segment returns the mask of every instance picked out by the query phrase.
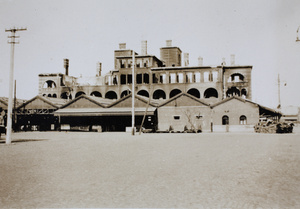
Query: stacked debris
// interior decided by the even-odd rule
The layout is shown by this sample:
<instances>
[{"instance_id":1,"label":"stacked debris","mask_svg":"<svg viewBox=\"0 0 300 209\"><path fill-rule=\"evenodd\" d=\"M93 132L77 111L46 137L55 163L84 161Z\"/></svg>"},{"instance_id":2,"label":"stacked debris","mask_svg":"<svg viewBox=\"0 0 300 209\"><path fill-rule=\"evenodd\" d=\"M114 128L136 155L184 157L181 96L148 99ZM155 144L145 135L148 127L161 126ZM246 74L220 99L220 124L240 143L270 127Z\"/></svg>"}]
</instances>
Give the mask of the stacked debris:
<instances>
[{"instance_id":1,"label":"stacked debris","mask_svg":"<svg viewBox=\"0 0 300 209\"><path fill-rule=\"evenodd\" d=\"M254 126L254 129L256 133L291 133L293 132L293 128L294 124L292 123L289 124L285 122L281 122L269 121L266 122L262 121L264 122L260 122Z\"/></svg>"}]
</instances>

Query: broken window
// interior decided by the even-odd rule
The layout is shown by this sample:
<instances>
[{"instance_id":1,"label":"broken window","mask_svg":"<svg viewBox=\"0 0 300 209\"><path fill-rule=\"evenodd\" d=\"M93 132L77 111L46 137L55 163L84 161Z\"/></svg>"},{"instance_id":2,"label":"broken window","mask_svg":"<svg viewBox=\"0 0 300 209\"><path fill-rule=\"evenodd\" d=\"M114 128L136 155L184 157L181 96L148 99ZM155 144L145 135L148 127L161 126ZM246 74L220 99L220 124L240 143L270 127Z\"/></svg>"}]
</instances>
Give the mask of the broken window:
<instances>
[{"instance_id":1,"label":"broken window","mask_svg":"<svg viewBox=\"0 0 300 209\"><path fill-rule=\"evenodd\" d=\"M244 76L242 74L238 73L235 73L230 76L230 81L233 82L243 82L244 80Z\"/></svg>"},{"instance_id":2,"label":"broken window","mask_svg":"<svg viewBox=\"0 0 300 209\"><path fill-rule=\"evenodd\" d=\"M144 76L144 82L145 84L149 84L149 75L150 74L146 73L142 76Z\"/></svg>"},{"instance_id":3,"label":"broken window","mask_svg":"<svg viewBox=\"0 0 300 209\"><path fill-rule=\"evenodd\" d=\"M148 91L144 90L140 90L140 92L139 90L137 94L142 96L149 97L149 95Z\"/></svg>"},{"instance_id":4,"label":"broken window","mask_svg":"<svg viewBox=\"0 0 300 209\"><path fill-rule=\"evenodd\" d=\"M158 78L156 73L153 73L152 75L153 81L151 82L155 83L158 83Z\"/></svg>"},{"instance_id":5,"label":"broken window","mask_svg":"<svg viewBox=\"0 0 300 209\"><path fill-rule=\"evenodd\" d=\"M112 91L108 91L105 95L105 98L110 99L117 99L117 95L116 92Z\"/></svg>"},{"instance_id":6,"label":"broken window","mask_svg":"<svg viewBox=\"0 0 300 209\"><path fill-rule=\"evenodd\" d=\"M204 94L204 98L208 98L213 97L218 98L218 93L216 89L212 88L209 88L205 90Z\"/></svg>"},{"instance_id":7,"label":"broken window","mask_svg":"<svg viewBox=\"0 0 300 209\"><path fill-rule=\"evenodd\" d=\"M197 98L200 98L200 93L198 89L193 88L191 89L190 89L186 92L189 94Z\"/></svg>"},{"instance_id":8,"label":"broken window","mask_svg":"<svg viewBox=\"0 0 300 209\"><path fill-rule=\"evenodd\" d=\"M45 82L43 86L43 88L56 88L56 83L54 81L50 80L49 80Z\"/></svg>"},{"instance_id":9,"label":"broken window","mask_svg":"<svg viewBox=\"0 0 300 209\"><path fill-rule=\"evenodd\" d=\"M170 99L171 98L181 93L182 91L178 89L173 89L170 93L169 97L170 95Z\"/></svg>"},{"instance_id":10,"label":"broken window","mask_svg":"<svg viewBox=\"0 0 300 209\"><path fill-rule=\"evenodd\" d=\"M164 91L160 89L159 89L155 91L154 91L153 95L153 99L166 99L166 95Z\"/></svg>"},{"instance_id":11,"label":"broken window","mask_svg":"<svg viewBox=\"0 0 300 209\"><path fill-rule=\"evenodd\" d=\"M138 74L136 75L137 79L136 83L138 84L142 84L142 74Z\"/></svg>"},{"instance_id":12,"label":"broken window","mask_svg":"<svg viewBox=\"0 0 300 209\"><path fill-rule=\"evenodd\" d=\"M128 74L127 77L127 84L132 84L132 74Z\"/></svg>"},{"instance_id":13,"label":"broken window","mask_svg":"<svg viewBox=\"0 0 300 209\"><path fill-rule=\"evenodd\" d=\"M102 97L102 94L101 93L97 91L94 91L89 95L97 97Z\"/></svg>"},{"instance_id":14,"label":"broken window","mask_svg":"<svg viewBox=\"0 0 300 209\"><path fill-rule=\"evenodd\" d=\"M76 93L75 98L76 98L82 95L85 95L85 93L81 91L80 91Z\"/></svg>"},{"instance_id":15,"label":"broken window","mask_svg":"<svg viewBox=\"0 0 300 209\"><path fill-rule=\"evenodd\" d=\"M126 84L126 75L125 74L121 74L121 84Z\"/></svg>"},{"instance_id":16,"label":"broken window","mask_svg":"<svg viewBox=\"0 0 300 209\"><path fill-rule=\"evenodd\" d=\"M121 93L121 98L122 98L130 94L132 92L128 89L124 91Z\"/></svg>"},{"instance_id":17,"label":"broken window","mask_svg":"<svg viewBox=\"0 0 300 209\"><path fill-rule=\"evenodd\" d=\"M241 90L237 89L237 87L233 87L229 88L226 92L226 96L229 97L236 96L240 96L240 91Z\"/></svg>"}]
</instances>

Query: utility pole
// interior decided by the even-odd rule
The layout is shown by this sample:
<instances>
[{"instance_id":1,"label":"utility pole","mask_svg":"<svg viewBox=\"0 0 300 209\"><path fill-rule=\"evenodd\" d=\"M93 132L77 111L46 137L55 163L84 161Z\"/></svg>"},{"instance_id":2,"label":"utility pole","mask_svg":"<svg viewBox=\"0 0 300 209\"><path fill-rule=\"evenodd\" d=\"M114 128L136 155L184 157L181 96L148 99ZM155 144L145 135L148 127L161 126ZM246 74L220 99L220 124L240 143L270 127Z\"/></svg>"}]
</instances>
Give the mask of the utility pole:
<instances>
[{"instance_id":1,"label":"utility pole","mask_svg":"<svg viewBox=\"0 0 300 209\"><path fill-rule=\"evenodd\" d=\"M135 99L135 53L136 52L132 51L133 52L132 57L132 135L135 135L135 103L134 105Z\"/></svg>"},{"instance_id":2,"label":"utility pole","mask_svg":"<svg viewBox=\"0 0 300 209\"><path fill-rule=\"evenodd\" d=\"M300 41L299 37L299 33L300 25L297 30L297 33L296 42L299 42Z\"/></svg>"},{"instance_id":3,"label":"utility pole","mask_svg":"<svg viewBox=\"0 0 300 209\"><path fill-rule=\"evenodd\" d=\"M281 109L281 105L280 92L280 74L278 74L278 104L277 109L281 110L279 109Z\"/></svg>"},{"instance_id":4,"label":"utility pole","mask_svg":"<svg viewBox=\"0 0 300 209\"><path fill-rule=\"evenodd\" d=\"M10 144L11 142L12 124L12 118L13 100L13 90L14 72L14 45L20 43L15 41L15 38L19 38L19 36L16 36L16 32L19 31L23 31L28 30L25 28L14 28L10 29L6 29L5 32L11 32L11 35L7 37L12 39L7 43L11 44L11 52L10 65L9 84L9 98L8 102L7 119L7 127L6 144Z\"/></svg>"}]
</instances>

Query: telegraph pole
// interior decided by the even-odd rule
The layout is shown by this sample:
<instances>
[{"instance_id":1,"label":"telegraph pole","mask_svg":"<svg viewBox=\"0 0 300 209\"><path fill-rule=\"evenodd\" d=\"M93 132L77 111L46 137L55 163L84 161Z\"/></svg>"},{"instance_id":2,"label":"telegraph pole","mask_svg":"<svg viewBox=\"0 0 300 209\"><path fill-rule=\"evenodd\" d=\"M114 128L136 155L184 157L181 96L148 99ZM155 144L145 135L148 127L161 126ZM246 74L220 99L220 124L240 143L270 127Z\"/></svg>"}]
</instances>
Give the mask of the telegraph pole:
<instances>
[{"instance_id":1,"label":"telegraph pole","mask_svg":"<svg viewBox=\"0 0 300 209\"><path fill-rule=\"evenodd\" d=\"M135 53L136 52L132 51L133 52L132 59L133 60L132 63L132 135L135 135L135 103L134 105L135 99Z\"/></svg>"},{"instance_id":2,"label":"telegraph pole","mask_svg":"<svg viewBox=\"0 0 300 209\"><path fill-rule=\"evenodd\" d=\"M281 110L279 109L281 109L281 104L280 91L280 74L278 74L278 104L277 109Z\"/></svg>"},{"instance_id":3,"label":"telegraph pole","mask_svg":"<svg viewBox=\"0 0 300 209\"><path fill-rule=\"evenodd\" d=\"M12 124L12 117L13 99L13 90L14 72L14 45L20 43L15 41L15 38L19 38L19 36L16 36L16 32L19 31L23 31L28 30L25 28L14 28L10 29L6 29L5 32L11 32L11 35L7 37L12 39L7 43L11 44L11 50L10 65L9 84L9 98L8 102L7 121L7 129L6 140L6 144L10 144L11 142Z\"/></svg>"},{"instance_id":4,"label":"telegraph pole","mask_svg":"<svg viewBox=\"0 0 300 209\"><path fill-rule=\"evenodd\" d=\"M299 42L300 41L299 37L299 33L300 25L297 30L297 33L296 42Z\"/></svg>"}]
</instances>

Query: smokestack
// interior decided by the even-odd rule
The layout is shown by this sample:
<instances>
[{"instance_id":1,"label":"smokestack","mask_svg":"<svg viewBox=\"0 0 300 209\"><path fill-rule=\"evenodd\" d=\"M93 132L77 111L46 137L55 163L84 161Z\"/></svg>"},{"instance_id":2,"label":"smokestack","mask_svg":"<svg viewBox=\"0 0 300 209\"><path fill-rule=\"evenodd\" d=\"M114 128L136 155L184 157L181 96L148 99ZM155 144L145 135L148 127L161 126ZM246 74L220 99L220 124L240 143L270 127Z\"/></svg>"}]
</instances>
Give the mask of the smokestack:
<instances>
[{"instance_id":1,"label":"smokestack","mask_svg":"<svg viewBox=\"0 0 300 209\"><path fill-rule=\"evenodd\" d=\"M119 43L119 49L126 49L126 43Z\"/></svg>"},{"instance_id":2,"label":"smokestack","mask_svg":"<svg viewBox=\"0 0 300 209\"><path fill-rule=\"evenodd\" d=\"M184 66L189 66L189 53L184 53Z\"/></svg>"},{"instance_id":3,"label":"smokestack","mask_svg":"<svg viewBox=\"0 0 300 209\"><path fill-rule=\"evenodd\" d=\"M102 67L102 63L100 62L97 63L96 76L99 77L101 76Z\"/></svg>"},{"instance_id":4,"label":"smokestack","mask_svg":"<svg viewBox=\"0 0 300 209\"><path fill-rule=\"evenodd\" d=\"M235 55L233 54L231 54L231 64L232 66L235 65Z\"/></svg>"},{"instance_id":5,"label":"smokestack","mask_svg":"<svg viewBox=\"0 0 300 209\"><path fill-rule=\"evenodd\" d=\"M68 76L68 74L69 70L68 72L69 66L69 59L64 59L64 65L65 71L65 75Z\"/></svg>"},{"instance_id":6,"label":"smokestack","mask_svg":"<svg viewBox=\"0 0 300 209\"><path fill-rule=\"evenodd\" d=\"M222 58L222 63L221 64L222 66L226 65L225 58Z\"/></svg>"},{"instance_id":7,"label":"smokestack","mask_svg":"<svg viewBox=\"0 0 300 209\"><path fill-rule=\"evenodd\" d=\"M200 55L198 58L198 66L203 66L203 59Z\"/></svg>"},{"instance_id":8,"label":"smokestack","mask_svg":"<svg viewBox=\"0 0 300 209\"><path fill-rule=\"evenodd\" d=\"M141 43L141 55L147 55L147 40L143 40Z\"/></svg>"},{"instance_id":9,"label":"smokestack","mask_svg":"<svg viewBox=\"0 0 300 209\"><path fill-rule=\"evenodd\" d=\"M172 40L166 40L166 45L167 47L171 47L172 45Z\"/></svg>"}]
</instances>

